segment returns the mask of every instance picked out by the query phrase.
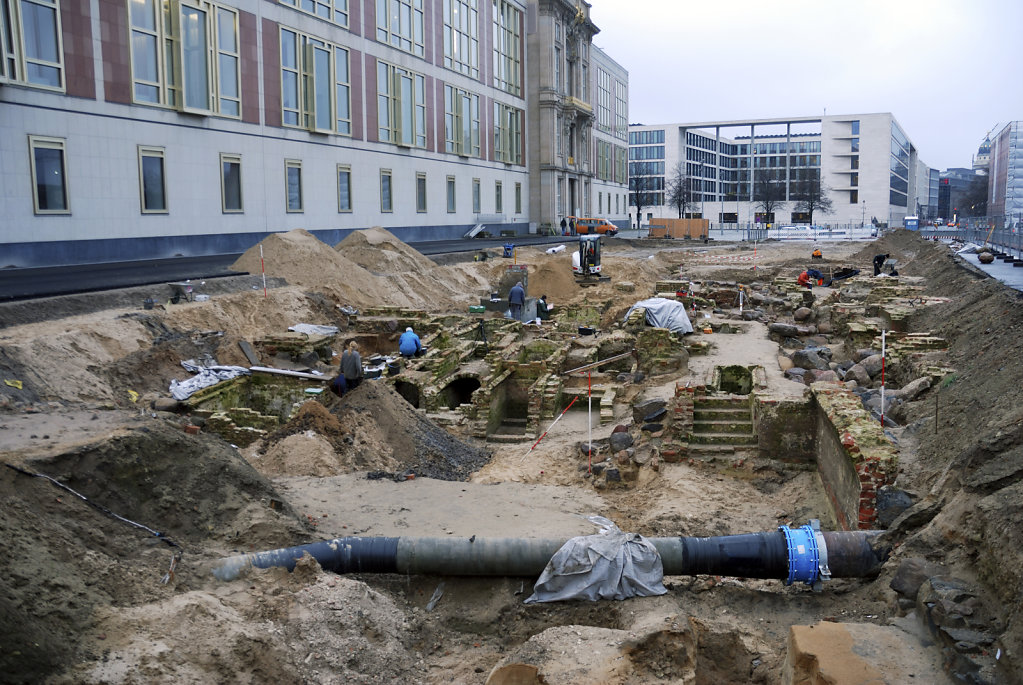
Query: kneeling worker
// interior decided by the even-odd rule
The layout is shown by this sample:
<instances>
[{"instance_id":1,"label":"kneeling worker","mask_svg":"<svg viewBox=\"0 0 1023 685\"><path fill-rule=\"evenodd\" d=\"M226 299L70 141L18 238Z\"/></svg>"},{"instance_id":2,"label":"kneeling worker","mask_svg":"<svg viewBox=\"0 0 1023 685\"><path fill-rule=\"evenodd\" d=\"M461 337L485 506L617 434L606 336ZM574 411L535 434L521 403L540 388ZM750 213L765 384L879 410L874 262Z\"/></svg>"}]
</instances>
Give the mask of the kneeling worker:
<instances>
[{"instance_id":1,"label":"kneeling worker","mask_svg":"<svg viewBox=\"0 0 1023 685\"><path fill-rule=\"evenodd\" d=\"M402 356L407 358L423 356L423 350L419 336L415 334L412 328L408 327L404 333L400 336L399 343L399 351Z\"/></svg>"},{"instance_id":2,"label":"kneeling worker","mask_svg":"<svg viewBox=\"0 0 1023 685\"><path fill-rule=\"evenodd\" d=\"M549 320L550 316L549 307L546 300L546 295L542 295L540 299L536 303L537 318L544 320Z\"/></svg>"}]
</instances>

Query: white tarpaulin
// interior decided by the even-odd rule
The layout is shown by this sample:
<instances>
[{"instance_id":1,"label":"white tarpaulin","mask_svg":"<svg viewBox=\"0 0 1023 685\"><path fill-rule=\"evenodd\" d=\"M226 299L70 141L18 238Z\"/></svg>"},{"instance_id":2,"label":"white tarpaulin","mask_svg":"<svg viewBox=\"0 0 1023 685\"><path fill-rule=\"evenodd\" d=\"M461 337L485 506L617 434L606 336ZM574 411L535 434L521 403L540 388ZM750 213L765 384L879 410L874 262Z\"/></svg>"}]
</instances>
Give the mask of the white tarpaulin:
<instances>
[{"instance_id":1,"label":"white tarpaulin","mask_svg":"<svg viewBox=\"0 0 1023 685\"><path fill-rule=\"evenodd\" d=\"M251 373L248 368L237 366L203 366L192 360L180 362L185 369L198 375L183 381L172 380L170 386L170 394L179 401L183 401L199 390L238 376Z\"/></svg>"},{"instance_id":2,"label":"white tarpaulin","mask_svg":"<svg viewBox=\"0 0 1023 685\"><path fill-rule=\"evenodd\" d=\"M335 326L310 324L304 323L299 323L288 328L289 331L303 333L313 335L322 335L329 336L339 334L339 328Z\"/></svg>"},{"instance_id":3,"label":"white tarpaulin","mask_svg":"<svg viewBox=\"0 0 1023 685\"><path fill-rule=\"evenodd\" d=\"M681 302L665 298L651 298L635 303L625 315L624 320L628 319L635 309L644 308L646 320L651 326L666 328L675 333L687 334L693 332L693 327L686 312L685 307Z\"/></svg>"},{"instance_id":4,"label":"white tarpaulin","mask_svg":"<svg viewBox=\"0 0 1023 685\"><path fill-rule=\"evenodd\" d=\"M572 538L563 545L550 560L534 587L534 592L524 603L549 602L576 599L587 599L593 601L604 599L620 600L640 596L656 596L668 593L663 584L663 566L658 552L652 543L637 534L622 532L611 520L598 516L587 516L588 520L601 527L599 534Z\"/></svg>"}]
</instances>

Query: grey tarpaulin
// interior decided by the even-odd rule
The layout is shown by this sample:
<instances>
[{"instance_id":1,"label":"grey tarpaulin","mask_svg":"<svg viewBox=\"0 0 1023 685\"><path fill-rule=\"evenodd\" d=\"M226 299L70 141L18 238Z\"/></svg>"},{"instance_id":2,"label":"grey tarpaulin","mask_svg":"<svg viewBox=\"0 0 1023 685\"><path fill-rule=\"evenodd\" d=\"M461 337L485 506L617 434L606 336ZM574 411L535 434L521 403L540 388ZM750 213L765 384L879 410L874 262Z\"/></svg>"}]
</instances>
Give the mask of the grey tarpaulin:
<instances>
[{"instance_id":1,"label":"grey tarpaulin","mask_svg":"<svg viewBox=\"0 0 1023 685\"><path fill-rule=\"evenodd\" d=\"M601 527L601 531L595 535L575 537L567 541L552 557L534 587L534 592L524 603L549 602L576 599L598 600L663 595L667 592L662 583L663 567L659 553L652 543L637 534L622 532L611 520L598 516L587 516L588 520Z\"/></svg>"},{"instance_id":2,"label":"grey tarpaulin","mask_svg":"<svg viewBox=\"0 0 1023 685\"><path fill-rule=\"evenodd\" d=\"M666 328L675 333L687 334L693 332L693 327L686 312L685 307L681 302L665 298L651 298L635 303L626 314L623 320L628 320L629 316L638 308L644 308L647 322L652 326Z\"/></svg>"},{"instance_id":3,"label":"grey tarpaulin","mask_svg":"<svg viewBox=\"0 0 1023 685\"><path fill-rule=\"evenodd\" d=\"M304 323L299 323L288 328L289 331L303 333L313 335L322 335L329 336L339 334L339 328L335 326L310 324Z\"/></svg>"},{"instance_id":4,"label":"grey tarpaulin","mask_svg":"<svg viewBox=\"0 0 1023 685\"><path fill-rule=\"evenodd\" d=\"M237 366L204 366L192 360L180 362L185 369L198 375L183 381L172 380L170 386L170 393L176 400L183 401L201 389L244 374L251 374L248 368Z\"/></svg>"}]
</instances>

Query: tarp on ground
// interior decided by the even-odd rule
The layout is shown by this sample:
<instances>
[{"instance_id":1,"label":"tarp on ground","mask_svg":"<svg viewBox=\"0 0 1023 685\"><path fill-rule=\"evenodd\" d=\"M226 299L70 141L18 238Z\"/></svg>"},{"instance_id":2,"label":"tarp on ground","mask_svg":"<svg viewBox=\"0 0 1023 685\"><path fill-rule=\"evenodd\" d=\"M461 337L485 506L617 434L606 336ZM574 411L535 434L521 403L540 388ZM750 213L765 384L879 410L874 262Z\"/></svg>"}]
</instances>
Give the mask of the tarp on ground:
<instances>
[{"instance_id":1,"label":"tarp on ground","mask_svg":"<svg viewBox=\"0 0 1023 685\"><path fill-rule=\"evenodd\" d=\"M251 374L250 370L244 367L236 366L205 366L192 360L181 361L182 366L187 370L198 375L183 381L172 380L170 386L170 394L179 401L183 401L199 390L241 375Z\"/></svg>"},{"instance_id":2,"label":"tarp on ground","mask_svg":"<svg viewBox=\"0 0 1023 685\"><path fill-rule=\"evenodd\" d=\"M612 521L600 516L585 517L602 529L598 534L571 538L552 557L534 587L534 592L524 603L547 602L580 599L595 601L605 599L620 600L635 597L664 595L668 592L663 585L663 565L656 547L640 535L621 531Z\"/></svg>"},{"instance_id":3,"label":"tarp on ground","mask_svg":"<svg viewBox=\"0 0 1023 685\"><path fill-rule=\"evenodd\" d=\"M636 303L628 310L623 320L628 320L634 311L641 308L645 309L646 322L653 326L666 328L675 333L685 334L692 333L694 329L685 310L685 306L680 301L664 298L650 298Z\"/></svg>"}]
</instances>

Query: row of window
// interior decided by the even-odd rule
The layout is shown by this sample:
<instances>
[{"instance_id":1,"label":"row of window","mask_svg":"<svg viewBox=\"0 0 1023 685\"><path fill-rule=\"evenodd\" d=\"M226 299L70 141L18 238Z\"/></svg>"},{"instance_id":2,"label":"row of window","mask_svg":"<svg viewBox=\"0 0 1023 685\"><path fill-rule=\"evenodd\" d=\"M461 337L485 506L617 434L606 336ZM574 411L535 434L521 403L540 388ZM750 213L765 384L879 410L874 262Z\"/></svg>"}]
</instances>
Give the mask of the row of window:
<instances>
[{"instance_id":1,"label":"row of window","mask_svg":"<svg viewBox=\"0 0 1023 685\"><path fill-rule=\"evenodd\" d=\"M596 144L596 175L599 180L610 181L623 184L627 182L627 164L625 148L614 145L611 142L597 139Z\"/></svg>"},{"instance_id":2,"label":"row of window","mask_svg":"<svg viewBox=\"0 0 1023 685\"><path fill-rule=\"evenodd\" d=\"M29 141L34 207L35 214L70 214L65 139L30 135ZM165 214L169 212L165 165L165 149L161 147L137 146L141 213L146 214ZM243 213L242 178L242 156L237 154L220 153L220 170L222 212L227 213ZM299 214L305 210L303 186L303 168L301 160L286 159L284 165L286 212ZM336 177L338 213L351 212L353 208L351 177L352 171L349 165L337 164ZM394 205L392 169L380 169L380 212L392 213ZM427 174L416 172L416 212L427 213ZM449 213L457 212L456 177L449 175L446 179L446 206ZM472 183L472 204L474 213L481 214L481 180L473 178ZM496 213L503 213L503 182L495 181L494 209ZM522 214L522 184L514 183L514 213Z\"/></svg>"},{"instance_id":3,"label":"row of window","mask_svg":"<svg viewBox=\"0 0 1023 685\"><path fill-rule=\"evenodd\" d=\"M652 145L641 147L629 147L629 160L656 160L665 158L664 145Z\"/></svg>"},{"instance_id":4,"label":"row of window","mask_svg":"<svg viewBox=\"0 0 1023 685\"><path fill-rule=\"evenodd\" d=\"M665 141L664 130L648 130L646 131L629 131L629 145L663 145Z\"/></svg>"},{"instance_id":5,"label":"row of window","mask_svg":"<svg viewBox=\"0 0 1023 685\"><path fill-rule=\"evenodd\" d=\"M207 0L127 0L133 101L201 114L241 118L240 31L238 10ZM285 27L280 32L282 109L283 124L321 132L351 135L349 49ZM60 0L0 0L0 80L63 90L65 77L60 21ZM425 77L393 65L383 65L377 74L378 95L387 106L379 109L381 139L401 144L425 146ZM444 0L445 66L478 78L478 0ZM494 86L521 97L521 58L520 11L506 0L494 0ZM420 56L424 55L423 0L377 0L377 39ZM348 0L280 0L305 12L348 26Z\"/></svg>"},{"instance_id":6,"label":"row of window","mask_svg":"<svg viewBox=\"0 0 1023 685\"><path fill-rule=\"evenodd\" d=\"M620 203L625 203L625 194L611 193L606 193L607 204L607 213L612 213L611 204L612 195L614 198L614 213L619 215L622 211L622 206ZM597 214L601 215L605 213L604 204L604 192L598 192L598 207Z\"/></svg>"}]
</instances>

